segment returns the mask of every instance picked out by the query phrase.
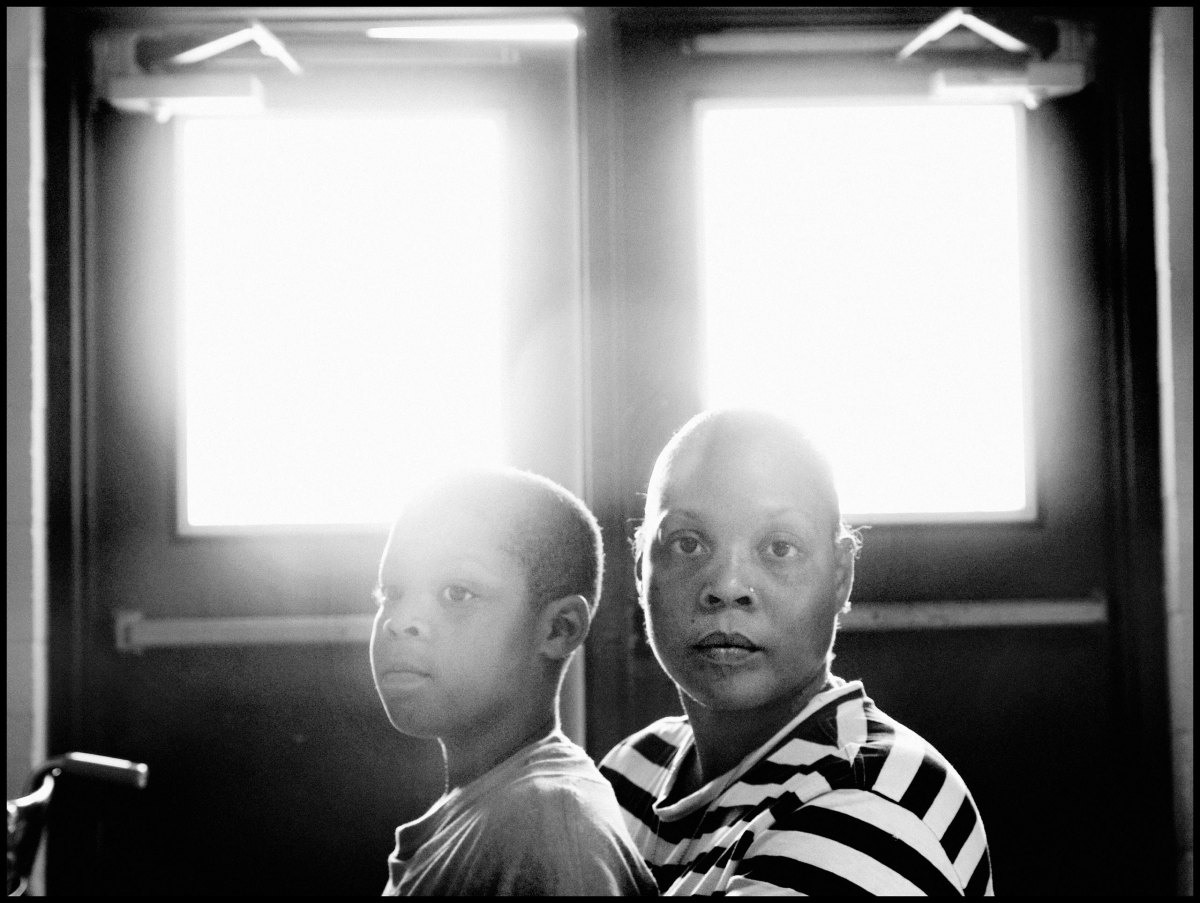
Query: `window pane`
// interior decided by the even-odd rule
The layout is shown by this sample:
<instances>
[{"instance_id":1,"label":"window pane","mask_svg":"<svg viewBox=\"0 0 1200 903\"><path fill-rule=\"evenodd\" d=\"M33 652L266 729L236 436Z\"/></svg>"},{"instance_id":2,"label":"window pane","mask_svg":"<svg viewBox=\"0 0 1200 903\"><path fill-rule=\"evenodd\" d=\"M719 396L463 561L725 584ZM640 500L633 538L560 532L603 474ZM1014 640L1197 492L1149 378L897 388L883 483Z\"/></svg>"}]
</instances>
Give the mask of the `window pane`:
<instances>
[{"instance_id":1,"label":"window pane","mask_svg":"<svg viewBox=\"0 0 1200 903\"><path fill-rule=\"evenodd\" d=\"M503 458L502 354L505 324L505 131L499 115L450 115L190 120L181 125L184 467L186 526L369 523L387 520L408 480L442 466Z\"/></svg>"},{"instance_id":2,"label":"window pane","mask_svg":"<svg viewBox=\"0 0 1200 903\"><path fill-rule=\"evenodd\" d=\"M706 403L767 406L795 416L818 434L836 461L844 508L852 517L877 520L1008 519L1032 515L1019 210L1018 111L1011 106L859 105L775 105L706 101L698 105L701 286L706 311Z\"/></svg>"}]
</instances>

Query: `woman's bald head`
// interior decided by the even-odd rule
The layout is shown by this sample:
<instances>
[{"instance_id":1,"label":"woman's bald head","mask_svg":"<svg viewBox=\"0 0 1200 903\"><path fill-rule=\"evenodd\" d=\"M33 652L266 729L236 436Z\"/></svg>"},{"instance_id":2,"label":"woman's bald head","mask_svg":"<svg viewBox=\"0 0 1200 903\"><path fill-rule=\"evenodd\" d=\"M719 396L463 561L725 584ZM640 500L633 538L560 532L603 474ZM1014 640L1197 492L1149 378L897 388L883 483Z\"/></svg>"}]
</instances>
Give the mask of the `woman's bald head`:
<instances>
[{"instance_id":1,"label":"woman's bald head","mask_svg":"<svg viewBox=\"0 0 1200 903\"><path fill-rule=\"evenodd\" d=\"M828 520L831 538L838 542L849 540L857 552L860 538L843 524L833 471L827 459L810 437L792 422L771 413L749 409L718 409L703 412L693 417L669 440L656 460L646 493L645 523L650 523L660 509L673 481L700 473L710 479L721 479L733 468L769 467L781 479L801 484Z\"/></svg>"}]
</instances>

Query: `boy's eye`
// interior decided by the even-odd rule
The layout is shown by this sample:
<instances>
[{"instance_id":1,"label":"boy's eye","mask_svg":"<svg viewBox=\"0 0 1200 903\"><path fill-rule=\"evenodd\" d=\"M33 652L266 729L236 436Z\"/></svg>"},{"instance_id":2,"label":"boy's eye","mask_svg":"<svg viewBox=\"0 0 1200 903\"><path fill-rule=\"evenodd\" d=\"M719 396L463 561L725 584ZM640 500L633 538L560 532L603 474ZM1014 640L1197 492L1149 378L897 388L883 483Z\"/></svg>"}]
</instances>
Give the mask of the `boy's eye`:
<instances>
[{"instance_id":1,"label":"boy's eye","mask_svg":"<svg viewBox=\"0 0 1200 903\"><path fill-rule=\"evenodd\" d=\"M682 555L685 557L694 557L700 554L704 551L703 543L695 536L690 534L681 534L670 539L668 543L668 548L674 553Z\"/></svg>"},{"instance_id":2,"label":"boy's eye","mask_svg":"<svg viewBox=\"0 0 1200 903\"><path fill-rule=\"evenodd\" d=\"M441 594L444 601L455 603L460 603L470 601L478 596L462 585L451 584L444 587Z\"/></svg>"}]
</instances>

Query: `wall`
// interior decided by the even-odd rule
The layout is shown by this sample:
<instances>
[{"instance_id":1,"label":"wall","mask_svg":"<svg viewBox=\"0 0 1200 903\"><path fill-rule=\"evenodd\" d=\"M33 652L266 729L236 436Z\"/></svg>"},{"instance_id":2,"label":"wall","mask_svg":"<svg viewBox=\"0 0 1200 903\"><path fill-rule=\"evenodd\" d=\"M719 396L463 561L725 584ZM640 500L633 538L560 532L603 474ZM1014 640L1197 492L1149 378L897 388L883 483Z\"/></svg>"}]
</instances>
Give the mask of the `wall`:
<instances>
[{"instance_id":1,"label":"wall","mask_svg":"<svg viewBox=\"0 0 1200 903\"><path fill-rule=\"evenodd\" d=\"M7 306L7 515L6 548L7 666L6 683L8 799L19 795L31 765L44 755L45 675L44 580L42 541L45 519L39 475L44 439L41 427L44 393L39 370L44 291L41 231L41 7L8 7L6 11L7 47Z\"/></svg>"},{"instance_id":2,"label":"wall","mask_svg":"<svg viewBox=\"0 0 1200 903\"><path fill-rule=\"evenodd\" d=\"M1194 511L1192 395L1193 375L1193 10L1189 7L1156 8L1153 39L1152 76L1153 155L1155 172L1156 237L1162 401L1165 561L1169 671L1178 848L1178 890L1186 896L1194 893L1193 553Z\"/></svg>"}]
</instances>

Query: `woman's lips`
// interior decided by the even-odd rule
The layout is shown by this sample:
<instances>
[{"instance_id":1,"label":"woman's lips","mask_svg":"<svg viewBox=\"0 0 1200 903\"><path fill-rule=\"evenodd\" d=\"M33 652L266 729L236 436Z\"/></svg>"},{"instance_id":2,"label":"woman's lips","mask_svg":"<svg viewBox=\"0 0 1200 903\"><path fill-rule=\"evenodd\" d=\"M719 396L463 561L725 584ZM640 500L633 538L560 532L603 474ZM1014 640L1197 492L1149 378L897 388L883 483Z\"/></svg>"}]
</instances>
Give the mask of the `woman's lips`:
<instances>
[{"instance_id":1,"label":"woman's lips","mask_svg":"<svg viewBox=\"0 0 1200 903\"><path fill-rule=\"evenodd\" d=\"M721 631L715 631L706 635L692 646L705 659L716 664L727 665L742 664L761 652L761 647L740 633L729 633Z\"/></svg>"}]
</instances>

